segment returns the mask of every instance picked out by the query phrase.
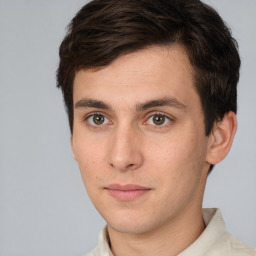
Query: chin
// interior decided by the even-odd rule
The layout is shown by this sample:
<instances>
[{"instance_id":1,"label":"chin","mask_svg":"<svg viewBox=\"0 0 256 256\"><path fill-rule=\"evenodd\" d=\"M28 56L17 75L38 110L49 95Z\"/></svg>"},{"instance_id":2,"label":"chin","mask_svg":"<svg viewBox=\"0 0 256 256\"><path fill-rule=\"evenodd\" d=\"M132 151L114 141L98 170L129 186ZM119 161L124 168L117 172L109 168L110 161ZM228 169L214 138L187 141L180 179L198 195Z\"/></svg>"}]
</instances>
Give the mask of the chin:
<instances>
[{"instance_id":1,"label":"chin","mask_svg":"<svg viewBox=\"0 0 256 256\"><path fill-rule=\"evenodd\" d=\"M146 233L151 230L150 229L147 225L138 225L137 223L133 223L125 224L124 223L120 224L116 223L112 224L113 223L108 223L108 227L109 227L114 230L120 233L133 234L141 234Z\"/></svg>"},{"instance_id":2,"label":"chin","mask_svg":"<svg viewBox=\"0 0 256 256\"><path fill-rule=\"evenodd\" d=\"M140 218L137 215L134 219L130 216L128 216L124 218L120 218L120 216L113 219L108 220L107 223L110 228L116 231L121 233L136 234L141 234L146 233L152 230L157 227L157 223L153 223L151 219L151 222L147 215L145 215Z\"/></svg>"}]
</instances>

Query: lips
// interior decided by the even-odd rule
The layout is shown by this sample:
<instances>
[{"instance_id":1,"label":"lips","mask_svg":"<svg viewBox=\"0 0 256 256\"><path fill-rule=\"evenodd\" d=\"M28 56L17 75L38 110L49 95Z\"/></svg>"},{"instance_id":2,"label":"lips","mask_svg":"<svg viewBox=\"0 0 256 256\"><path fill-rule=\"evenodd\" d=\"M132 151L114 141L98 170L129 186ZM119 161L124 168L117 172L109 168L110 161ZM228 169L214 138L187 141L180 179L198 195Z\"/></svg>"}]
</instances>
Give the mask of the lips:
<instances>
[{"instance_id":1,"label":"lips","mask_svg":"<svg viewBox=\"0 0 256 256\"><path fill-rule=\"evenodd\" d=\"M152 189L138 185L132 184L123 185L117 184L111 184L105 188L109 194L111 196L120 201L130 201L135 200L135 199L144 195L150 191Z\"/></svg>"}]
</instances>

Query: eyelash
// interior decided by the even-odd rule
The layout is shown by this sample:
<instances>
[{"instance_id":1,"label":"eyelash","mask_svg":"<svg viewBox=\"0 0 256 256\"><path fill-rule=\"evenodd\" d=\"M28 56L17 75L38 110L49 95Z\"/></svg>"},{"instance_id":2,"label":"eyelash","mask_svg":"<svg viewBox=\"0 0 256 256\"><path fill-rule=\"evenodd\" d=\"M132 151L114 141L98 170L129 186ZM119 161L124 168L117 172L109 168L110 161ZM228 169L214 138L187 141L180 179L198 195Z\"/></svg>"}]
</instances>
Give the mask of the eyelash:
<instances>
[{"instance_id":1,"label":"eyelash","mask_svg":"<svg viewBox=\"0 0 256 256\"><path fill-rule=\"evenodd\" d=\"M158 115L159 116L163 117L165 118L165 122L167 118L168 122L167 124L155 125L157 124L153 125L150 125L155 129L161 129L165 128L171 124L174 120L174 118L162 112L155 112L151 114L147 117L147 118L145 122L142 123L148 125L149 125L151 124L146 124L146 122L148 122L150 118L151 118Z\"/></svg>"},{"instance_id":2,"label":"eyelash","mask_svg":"<svg viewBox=\"0 0 256 256\"><path fill-rule=\"evenodd\" d=\"M94 129L102 129L104 128L106 124L99 125L93 124L92 124L87 120L90 120L88 119L97 115L102 116L106 119L108 120L110 119L106 117L106 114L98 112L93 112L95 113L92 113L86 116L84 116L86 117L82 120L85 121L88 126Z\"/></svg>"},{"instance_id":3,"label":"eyelash","mask_svg":"<svg viewBox=\"0 0 256 256\"><path fill-rule=\"evenodd\" d=\"M160 112L155 112L147 116L146 121L145 121L142 123L146 125L150 125L155 129L161 129L166 127L170 125L174 120L174 118L164 113ZM108 123L106 124L99 124L101 125L92 124L87 120L90 120L88 119L97 115L102 116L106 119L111 123L112 123L106 115L106 114L98 112L95 112L85 116L86 117L82 120L86 122L89 127L96 129L102 129L106 126L104 125L108 125ZM170 121L166 124L155 125L147 124L147 123L151 117L158 116L156 115L164 117L166 119Z\"/></svg>"}]
</instances>

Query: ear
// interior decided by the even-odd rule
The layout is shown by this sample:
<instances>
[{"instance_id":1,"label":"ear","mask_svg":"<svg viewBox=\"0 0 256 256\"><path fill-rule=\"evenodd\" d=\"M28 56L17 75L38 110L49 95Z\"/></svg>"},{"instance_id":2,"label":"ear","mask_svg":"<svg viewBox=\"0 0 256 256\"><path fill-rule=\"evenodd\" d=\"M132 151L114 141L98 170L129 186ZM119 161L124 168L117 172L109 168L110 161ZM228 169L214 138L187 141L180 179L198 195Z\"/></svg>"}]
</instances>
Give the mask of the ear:
<instances>
[{"instance_id":1,"label":"ear","mask_svg":"<svg viewBox=\"0 0 256 256\"><path fill-rule=\"evenodd\" d=\"M237 129L237 120L236 115L234 112L230 111L231 112L227 112L222 120L215 123L212 131L210 135L206 160L208 163L213 165L216 164L225 158L229 151L231 147L233 140L235 134Z\"/></svg>"},{"instance_id":2,"label":"ear","mask_svg":"<svg viewBox=\"0 0 256 256\"><path fill-rule=\"evenodd\" d=\"M76 152L74 144L73 136L71 135L70 141L73 154L74 159L77 160L76 156Z\"/></svg>"}]
</instances>

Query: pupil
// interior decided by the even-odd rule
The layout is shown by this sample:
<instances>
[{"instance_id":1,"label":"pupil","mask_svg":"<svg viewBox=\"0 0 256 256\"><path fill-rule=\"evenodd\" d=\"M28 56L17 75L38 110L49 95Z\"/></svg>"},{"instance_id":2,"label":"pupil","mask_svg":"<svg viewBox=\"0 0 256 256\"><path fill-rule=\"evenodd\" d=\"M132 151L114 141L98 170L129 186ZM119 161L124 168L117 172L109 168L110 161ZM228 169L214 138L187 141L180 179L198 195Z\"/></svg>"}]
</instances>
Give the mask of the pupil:
<instances>
[{"instance_id":1,"label":"pupil","mask_svg":"<svg viewBox=\"0 0 256 256\"><path fill-rule=\"evenodd\" d=\"M157 115L153 117L153 120L156 125L160 125L164 123L165 119L166 118L162 115Z\"/></svg>"},{"instance_id":2,"label":"pupil","mask_svg":"<svg viewBox=\"0 0 256 256\"><path fill-rule=\"evenodd\" d=\"M99 125L104 123L104 117L101 115L95 115L93 118L94 123Z\"/></svg>"}]
</instances>

